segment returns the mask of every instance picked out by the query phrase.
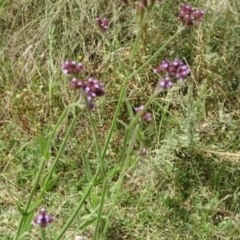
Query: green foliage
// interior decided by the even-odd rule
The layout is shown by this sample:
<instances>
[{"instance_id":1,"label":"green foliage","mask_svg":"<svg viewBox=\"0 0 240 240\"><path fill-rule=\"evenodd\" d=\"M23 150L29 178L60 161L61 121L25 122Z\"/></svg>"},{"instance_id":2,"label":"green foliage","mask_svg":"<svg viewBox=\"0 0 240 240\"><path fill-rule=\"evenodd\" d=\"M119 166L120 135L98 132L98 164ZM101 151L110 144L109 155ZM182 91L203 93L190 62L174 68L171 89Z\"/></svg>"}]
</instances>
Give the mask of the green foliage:
<instances>
[{"instance_id":1,"label":"green foliage","mask_svg":"<svg viewBox=\"0 0 240 240\"><path fill-rule=\"evenodd\" d=\"M3 0L0 4L0 27L2 35L0 42L0 58L1 108L0 127L1 131L0 150L1 163L0 190L1 210L0 239L72 239L78 236L88 239L239 239L239 202L240 160L239 116L240 88L239 28L240 4L237 0L226 0L188 1L191 5L205 11L204 22L185 29L181 27L177 15L181 1L164 1L143 12L139 11L137 0L129 6L119 1L39 1L13 1ZM106 96L100 98L92 112L82 108L74 91L69 88L69 81L61 72L61 64L68 59L81 60L87 69L80 77L94 76L105 85ZM166 58L172 61L176 58L183 60L191 69L191 75L182 83L175 84L170 90L153 95L160 76L152 73L153 68ZM49 227L50 237L47 230L39 237L38 226L31 227L31 222L41 206L47 208L56 219ZM139 122L142 112L135 115L133 108L143 104L153 117L150 123ZM101 32L94 20L100 16L110 19L109 30ZM148 150L146 156L139 156L144 147Z\"/></svg>"}]
</instances>

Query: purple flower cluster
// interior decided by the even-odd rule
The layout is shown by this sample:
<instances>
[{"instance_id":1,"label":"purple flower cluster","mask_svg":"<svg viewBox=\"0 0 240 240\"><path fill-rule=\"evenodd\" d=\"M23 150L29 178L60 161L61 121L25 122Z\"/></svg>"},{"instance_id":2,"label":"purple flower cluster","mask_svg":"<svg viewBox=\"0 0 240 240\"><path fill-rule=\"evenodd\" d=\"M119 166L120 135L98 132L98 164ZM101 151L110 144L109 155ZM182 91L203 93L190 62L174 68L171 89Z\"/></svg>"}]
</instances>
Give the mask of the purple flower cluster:
<instances>
[{"instance_id":1,"label":"purple flower cluster","mask_svg":"<svg viewBox=\"0 0 240 240\"><path fill-rule=\"evenodd\" d=\"M186 4L182 4L181 7L180 11L178 16L181 21L185 24L189 26L193 26L195 23L196 22L202 22L203 20L204 11L195 9L195 8L191 6Z\"/></svg>"},{"instance_id":2,"label":"purple flower cluster","mask_svg":"<svg viewBox=\"0 0 240 240\"><path fill-rule=\"evenodd\" d=\"M86 95L89 105L89 107L90 109L94 107L94 103L93 100L97 97L103 96L105 93L105 91L103 87L103 84L98 81L98 80L91 77L86 81L82 81L78 80L75 78L72 79L71 83L71 87L75 89L82 89L83 91Z\"/></svg>"},{"instance_id":3,"label":"purple flower cluster","mask_svg":"<svg viewBox=\"0 0 240 240\"><path fill-rule=\"evenodd\" d=\"M183 81L183 80L190 72L190 70L188 66L186 65L181 61L177 59L176 59L172 62L171 62L168 60L163 60L161 64L153 70L155 74L156 73L162 73L167 75L159 82L159 86L164 89L170 88L173 84L172 80L170 79L175 78L179 80L179 81Z\"/></svg>"},{"instance_id":4,"label":"purple flower cluster","mask_svg":"<svg viewBox=\"0 0 240 240\"><path fill-rule=\"evenodd\" d=\"M152 120L152 116L151 113L146 112L146 113L143 114L141 118L142 118L143 121L147 121L147 122ZM136 111L134 112L139 113L142 109L143 111L144 106L142 105L133 109Z\"/></svg>"},{"instance_id":5,"label":"purple flower cluster","mask_svg":"<svg viewBox=\"0 0 240 240\"><path fill-rule=\"evenodd\" d=\"M160 82L159 80L159 86L164 89L166 89L172 87L173 84L169 77L167 77L163 78Z\"/></svg>"},{"instance_id":6,"label":"purple flower cluster","mask_svg":"<svg viewBox=\"0 0 240 240\"><path fill-rule=\"evenodd\" d=\"M62 69L65 74L77 74L83 70L84 68L83 64L81 63L76 63L75 61L69 60L67 61L62 65Z\"/></svg>"},{"instance_id":7,"label":"purple flower cluster","mask_svg":"<svg viewBox=\"0 0 240 240\"><path fill-rule=\"evenodd\" d=\"M107 30L109 26L109 22L108 19L99 17L96 19L96 21L99 27L102 31L106 31Z\"/></svg>"},{"instance_id":8,"label":"purple flower cluster","mask_svg":"<svg viewBox=\"0 0 240 240\"><path fill-rule=\"evenodd\" d=\"M55 217L53 217L49 216L44 208L42 208L39 212L39 213L34 219L32 223L34 224L38 224L40 227L44 228L48 226L49 224L55 220Z\"/></svg>"},{"instance_id":9,"label":"purple flower cluster","mask_svg":"<svg viewBox=\"0 0 240 240\"><path fill-rule=\"evenodd\" d=\"M184 63L177 59L176 59L172 62L171 62L168 60L163 60L161 64L156 68L154 70L155 73L168 73L169 75L179 79L181 82L190 72L190 70L187 65L184 64Z\"/></svg>"},{"instance_id":10,"label":"purple flower cluster","mask_svg":"<svg viewBox=\"0 0 240 240\"><path fill-rule=\"evenodd\" d=\"M85 94L89 104L89 108L91 109L94 107L94 103L93 100L97 97L103 96L105 93L105 91L102 83L101 83L96 79L91 77L86 80L87 81L79 80L76 77L72 78L72 79L70 84L73 89L82 89ZM76 62L69 60L71 61L66 61L62 66L62 68L65 74L70 74L75 75L76 73L80 73L84 68L83 64L81 63L74 63Z\"/></svg>"}]
</instances>

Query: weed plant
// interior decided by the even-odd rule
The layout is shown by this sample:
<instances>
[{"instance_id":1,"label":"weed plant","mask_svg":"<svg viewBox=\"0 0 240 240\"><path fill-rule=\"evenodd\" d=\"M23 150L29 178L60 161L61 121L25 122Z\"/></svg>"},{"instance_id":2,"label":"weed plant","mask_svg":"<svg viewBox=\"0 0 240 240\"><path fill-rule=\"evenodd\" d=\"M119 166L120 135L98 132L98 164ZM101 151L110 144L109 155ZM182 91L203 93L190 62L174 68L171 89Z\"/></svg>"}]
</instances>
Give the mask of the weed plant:
<instances>
[{"instance_id":1,"label":"weed plant","mask_svg":"<svg viewBox=\"0 0 240 240\"><path fill-rule=\"evenodd\" d=\"M240 140L239 136L240 66L239 50L240 46L240 2L236 0L191 0L187 2L162 0L69 1L65 0L47 1L14 1L2 0L0 4L1 52L0 58L1 104L0 126L1 130L0 151L1 160L0 191L1 208L0 239L73 239L77 240L120 239L136 240L151 239L240 239L239 222Z\"/></svg>"}]
</instances>

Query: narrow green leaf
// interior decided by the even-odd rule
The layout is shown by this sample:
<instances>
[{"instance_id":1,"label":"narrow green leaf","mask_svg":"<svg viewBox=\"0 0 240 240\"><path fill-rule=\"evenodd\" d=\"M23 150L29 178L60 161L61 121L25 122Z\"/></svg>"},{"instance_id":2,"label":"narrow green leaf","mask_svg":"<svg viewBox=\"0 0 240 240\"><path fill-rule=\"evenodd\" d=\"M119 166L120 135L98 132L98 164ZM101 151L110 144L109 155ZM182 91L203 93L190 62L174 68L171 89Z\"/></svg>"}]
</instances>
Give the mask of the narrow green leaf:
<instances>
[{"instance_id":1,"label":"narrow green leaf","mask_svg":"<svg viewBox=\"0 0 240 240\"><path fill-rule=\"evenodd\" d=\"M28 214L32 213L42 202L42 201L41 197L40 199L38 199L31 205L30 206L28 210Z\"/></svg>"},{"instance_id":2,"label":"narrow green leaf","mask_svg":"<svg viewBox=\"0 0 240 240\"><path fill-rule=\"evenodd\" d=\"M84 168L87 178L89 182L92 180L92 173L90 167L89 161L87 157L83 148L82 147L83 156L84 164Z\"/></svg>"},{"instance_id":3,"label":"narrow green leaf","mask_svg":"<svg viewBox=\"0 0 240 240\"><path fill-rule=\"evenodd\" d=\"M82 230L86 228L96 221L96 217L94 217L94 218L84 222L80 227L79 229Z\"/></svg>"},{"instance_id":4,"label":"narrow green leaf","mask_svg":"<svg viewBox=\"0 0 240 240\"><path fill-rule=\"evenodd\" d=\"M22 215L24 216L28 214L25 213L25 211L16 200L15 203L18 210L21 214Z\"/></svg>"},{"instance_id":5,"label":"narrow green leaf","mask_svg":"<svg viewBox=\"0 0 240 240\"><path fill-rule=\"evenodd\" d=\"M26 239L26 233L27 235L29 231L32 226L31 221L32 223L33 217L34 212L33 212L29 214L28 213L25 217L24 215L23 223L19 232L18 236L15 237L16 240L22 239Z\"/></svg>"},{"instance_id":6,"label":"narrow green leaf","mask_svg":"<svg viewBox=\"0 0 240 240\"><path fill-rule=\"evenodd\" d=\"M94 181L93 186L96 186L102 183L104 179L104 177L100 177L98 178Z\"/></svg>"},{"instance_id":7,"label":"narrow green leaf","mask_svg":"<svg viewBox=\"0 0 240 240\"><path fill-rule=\"evenodd\" d=\"M53 187L55 186L58 179L58 178L57 174L56 176L53 176L49 181L45 183L45 181L42 187L42 193L44 191L48 191Z\"/></svg>"},{"instance_id":8,"label":"narrow green leaf","mask_svg":"<svg viewBox=\"0 0 240 240\"><path fill-rule=\"evenodd\" d=\"M41 155L43 156L44 155L47 144L47 143L43 137L44 136L39 135L37 138L38 143L40 148Z\"/></svg>"}]
</instances>

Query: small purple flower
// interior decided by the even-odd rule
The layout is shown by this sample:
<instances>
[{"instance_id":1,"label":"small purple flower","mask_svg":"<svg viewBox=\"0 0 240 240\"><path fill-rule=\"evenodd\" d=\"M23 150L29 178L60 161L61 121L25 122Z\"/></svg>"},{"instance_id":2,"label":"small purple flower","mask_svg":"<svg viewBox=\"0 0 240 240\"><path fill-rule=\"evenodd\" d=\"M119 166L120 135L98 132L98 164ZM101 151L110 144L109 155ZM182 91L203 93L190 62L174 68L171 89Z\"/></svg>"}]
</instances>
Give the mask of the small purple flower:
<instances>
[{"instance_id":1,"label":"small purple flower","mask_svg":"<svg viewBox=\"0 0 240 240\"><path fill-rule=\"evenodd\" d=\"M98 25L101 29L101 30L106 31L107 30L109 26L109 22L106 18L102 18L98 17L96 20Z\"/></svg>"},{"instance_id":2,"label":"small purple flower","mask_svg":"<svg viewBox=\"0 0 240 240\"><path fill-rule=\"evenodd\" d=\"M134 112L139 113L142 109L143 111L144 106L142 105L133 109L136 111Z\"/></svg>"},{"instance_id":3,"label":"small purple flower","mask_svg":"<svg viewBox=\"0 0 240 240\"><path fill-rule=\"evenodd\" d=\"M70 84L73 89L77 89L82 88L85 86L85 82L83 81L79 81L78 79L74 78L73 78Z\"/></svg>"},{"instance_id":4,"label":"small purple flower","mask_svg":"<svg viewBox=\"0 0 240 240\"><path fill-rule=\"evenodd\" d=\"M142 157L146 156L147 152L147 150L148 149L144 148L140 151L140 156Z\"/></svg>"},{"instance_id":5,"label":"small purple flower","mask_svg":"<svg viewBox=\"0 0 240 240\"><path fill-rule=\"evenodd\" d=\"M153 73L158 73L167 72L169 67L171 64L169 60L163 60L161 64L161 65L158 66L158 67L153 70L155 72Z\"/></svg>"},{"instance_id":6,"label":"small purple flower","mask_svg":"<svg viewBox=\"0 0 240 240\"><path fill-rule=\"evenodd\" d=\"M183 78L187 76L190 72L190 70L187 65L184 64L184 63L177 59L175 59L169 67L168 71L170 75L171 75L177 78L181 81L183 80Z\"/></svg>"},{"instance_id":7,"label":"small purple flower","mask_svg":"<svg viewBox=\"0 0 240 240\"><path fill-rule=\"evenodd\" d=\"M98 80L91 77L92 78L89 78L83 87L84 91L87 95L87 97L91 98L92 99L96 97L99 97L104 95L105 93L105 91L103 87L103 84L98 81Z\"/></svg>"},{"instance_id":8,"label":"small purple flower","mask_svg":"<svg viewBox=\"0 0 240 240\"><path fill-rule=\"evenodd\" d=\"M186 4L182 4L180 9L179 14L178 16L181 21L185 24L189 26L193 26L196 22L202 22L203 20L204 11L195 9L195 8L191 6Z\"/></svg>"},{"instance_id":9,"label":"small purple flower","mask_svg":"<svg viewBox=\"0 0 240 240\"><path fill-rule=\"evenodd\" d=\"M141 118L142 118L143 121L147 121L147 122L152 120L152 116L151 113L146 112L146 113L143 114ZM134 112L139 113L142 109L143 111L144 106L142 105L133 109L136 111Z\"/></svg>"},{"instance_id":10,"label":"small purple flower","mask_svg":"<svg viewBox=\"0 0 240 240\"><path fill-rule=\"evenodd\" d=\"M161 64L156 68L153 70L155 74L156 73L168 73L166 74L174 77L181 81L190 73L190 70L187 65L184 64L184 63L177 59L175 59L172 63L168 60L163 60Z\"/></svg>"},{"instance_id":11,"label":"small purple flower","mask_svg":"<svg viewBox=\"0 0 240 240\"><path fill-rule=\"evenodd\" d=\"M77 89L81 88L84 92L88 101L89 105L89 107L91 110L94 106L93 98L94 99L97 97L103 96L105 93L105 91L103 87L103 84L98 81L98 80L91 77L86 81L80 81L75 78L72 79L71 83L71 87L75 89Z\"/></svg>"},{"instance_id":12,"label":"small purple flower","mask_svg":"<svg viewBox=\"0 0 240 240\"><path fill-rule=\"evenodd\" d=\"M77 63L75 61L69 60L63 63L65 64L62 65L62 69L65 74L76 74L82 71L84 68L83 64L81 62Z\"/></svg>"},{"instance_id":13,"label":"small purple flower","mask_svg":"<svg viewBox=\"0 0 240 240\"><path fill-rule=\"evenodd\" d=\"M103 96L105 93L105 91L102 83L101 83L96 79L91 77L86 80L88 81L79 80L75 77L71 79L70 86L74 89L82 89L82 91L85 94L88 101L88 105L91 110L94 106L94 104L93 100L97 97ZM66 61L62 66L62 68L66 74L77 73L83 70L83 64L81 63L76 64L75 62L70 60L71 61Z\"/></svg>"},{"instance_id":14,"label":"small purple flower","mask_svg":"<svg viewBox=\"0 0 240 240\"><path fill-rule=\"evenodd\" d=\"M143 120L148 122L152 120L152 114L147 112L148 113L144 113L142 117L142 121Z\"/></svg>"},{"instance_id":15,"label":"small purple flower","mask_svg":"<svg viewBox=\"0 0 240 240\"><path fill-rule=\"evenodd\" d=\"M32 223L37 224L41 227L44 228L48 226L48 224L49 224L55 220L55 217L53 217L49 216L44 208L42 208L39 212L38 216L35 217Z\"/></svg>"},{"instance_id":16,"label":"small purple flower","mask_svg":"<svg viewBox=\"0 0 240 240\"><path fill-rule=\"evenodd\" d=\"M158 86L159 84L160 88L167 89L171 87L172 87L173 83L171 81L169 77L166 77L162 80L160 80Z\"/></svg>"}]
</instances>

